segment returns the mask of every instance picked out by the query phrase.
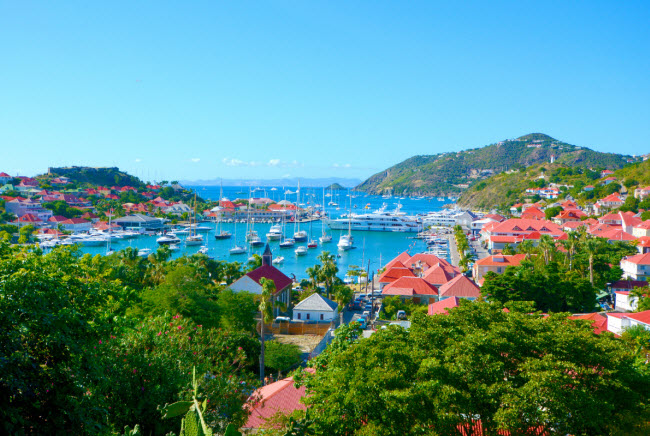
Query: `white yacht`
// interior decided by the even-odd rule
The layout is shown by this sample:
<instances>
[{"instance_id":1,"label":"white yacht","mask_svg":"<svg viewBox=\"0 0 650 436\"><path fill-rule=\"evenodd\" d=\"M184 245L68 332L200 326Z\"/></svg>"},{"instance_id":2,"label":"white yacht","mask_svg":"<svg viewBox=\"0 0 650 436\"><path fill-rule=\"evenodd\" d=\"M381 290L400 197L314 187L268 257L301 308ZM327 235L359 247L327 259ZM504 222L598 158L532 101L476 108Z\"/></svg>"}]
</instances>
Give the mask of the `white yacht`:
<instances>
[{"instance_id":1,"label":"white yacht","mask_svg":"<svg viewBox=\"0 0 650 436\"><path fill-rule=\"evenodd\" d=\"M238 245L235 245L234 247L229 250L230 255L243 254L247 252L246 248Z\"/></svg>"},{"instance_id":2,"label":"white yacht","mask_svg":"<svg viewBox=\"0 0 650 436\"><path fill-rule=\"evenodd\" d=\"M308 252L308 251L307 247L303 246L298 246L300 247L296 248L295 253L297 256L303 256L307 254Z\"/></svg>"},{"instance_id":3,"label":"white yacht","mask_svg":"<svg viewBox=\"0 0 650 436\"><path fill-rule=\"evenodd\" d=\"M341 236L337 245L339 250L345 251L349 250L353 248L353 238L350 234L345 234Z\"/></svg>"},{"instance_id":4,"label":"white yacht","mask_svg":"<svg viewBox=\"0 0 650 436\"><path fill-rule=\"evenodd\" d=\"M273 241L282 239L283 235L282 226L279 224L275 224L273 225L272 225L268 233L266 233L266 236L269 241Z\"/></svg>"},{"instance_id":5,"label":"white yacht","mask_svg":"<svg viewBox=\"0 0 650 436\"><path fill-rule=\"evenodd\" d=\"M295 244L295 240L292 238L287 238L285 239L278 245L282 248L289 248L294 246Z\"/></svg>"},{"instance_id":6,"label":"white yacht","mask_svg":"<svg viewBox=\"0 0 650 436\"><path fill-rule=\"evenodd\" d=\"M282 256L278 256L280 257L277 257L272 260L272 264L274 264L278 265L283 263L284 261L284 257Z\"/></svg>"},{"instance_id":7,"label":"white yacht","mask_svg":"<svg viewBox=\"0 0 650 436\"><path fill-rule=\"evenodd\" d=\"M194 235L188 236L185 240L185 245L188 246L204 245L204 240L202 235L196 234Z\"/></svg>"},{"instance_id":8,"label":"white yacht","mask_svg":"<svg viewBox=\"0 0 650 436\"><path fill-rule=\"evenodd\" d=\"M148 248L138 249L138 256L141 257L148 257L149 254L151 254L151 249Z\"/></svg>"},{"instance_id":9,"label":"white yacht","mask_svg":"<svg viewBox=\"0 0 650 436\"><path fill-rule=\"evenodd\" d=\"M374 231L397 232L418 232L422 230L422 224L418 222L415 217L407 216L403 213L399 211L401 207L399 205L395 211L386 211L385 204L382 208L374 212L365 214L349 214L333 220L325 218L323 218L323 222L328 225L331 230L339 230Z\"/></svg>"},{"instance_id":10,"label":"white yacht","mask_svg":"<svg viewBox=\"0 0 650 436\"><path fill-rule=\"evenodd\" d=\"M162 236L156 240L157 243L161 245L168 245L177 244L181 242L180 238L178 238L175 234L171 233Z\"/></svg>"}]
</instances>

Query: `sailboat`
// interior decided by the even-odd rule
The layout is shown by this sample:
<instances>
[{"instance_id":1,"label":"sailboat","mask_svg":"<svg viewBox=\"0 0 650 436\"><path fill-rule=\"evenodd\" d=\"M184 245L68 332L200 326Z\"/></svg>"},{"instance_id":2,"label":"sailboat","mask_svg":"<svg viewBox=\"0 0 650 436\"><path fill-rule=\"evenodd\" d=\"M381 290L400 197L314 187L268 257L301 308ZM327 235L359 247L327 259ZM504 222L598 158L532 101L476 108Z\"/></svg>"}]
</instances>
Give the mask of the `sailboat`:
<instances>
[{"instance_id":1,"label":"sailboat","mask_svg":"<svg viewBox=\"0 0 650 436\"><path fill-rule=\"evenodd\" d=\"M237 229L237 225L235 222L235 228L234 235L235 245L229 250L229 254L233 255L242 254L246 253L246 248L242 246L237 244L237 238L236 233Z\"/></svg>"},{"instance_id":2,"label":"sailboat","mask_svg":"<svg viewBox=\"0 0 650 436\"><path fill-rule=\"evenodd\" d=\"M292 238L284 238L284 236L283 237L283 238L279 245L281 249L282 248L289 248L294 246L296 241ZM282 234L284 235L285 225L286 211L286 202L284 208L285 213L283 215L283 230ZM285 201L286 199L286 193L285 195Z\"/></svg>"},{"instance_id":3,"label":"sailboat","mask_svg":"<svg viewBox=\"0 0 650 436\"><path fill-rule=\"evenodd\" d=\"M112 239L111 235L112 229L111 224L113 212L113 209L110 210L109 219L108 231L107 246L106 255L109 255L114 253L114 251L111 247L111 239Z\"/></svg>"},{"instance_id":4,"label":"sailboat","mask_svg":"<svg viewBox=\"0 0 650 436\"><path fill-rule=\"evenodd\" d=\"M350 209L348 215L348 231L347 235L343 235L341 236L337 245L339 250L345 251L349 250L353 248L353 238L351 234L351 222L352 214L351 212L352 200L350 197Z\"/></svg>"},{"instance_id":5,"label":"sailboat","mask_svg":"<svg viewBox=\"0 0 650 436\"><path fill-rule=\"evenodd\" d=\"M221 224L223 216L223 215L222 211L219 216L217 227L215 234L215 239L218 240L230 239L231 237L231 233L227 231L225 231L221 229ZM222 181L221 184L219 198L219 206L221 202L223 197L223 192Z\"/></svg>"},{"instance_id":6,"label":"sailboat","mask_svg":"<svg viewBox=\"0 0 650 436\"><path fill-rule=\"evenodd\" d=\"M310 230L309 232L310 236L310 240L307 246L309 248L317 248L318 245L315 239L313 239L312 232L312 226L313 220L310 220Z\"/></svg>"},{"instance_id":7,"label":"sailboat","mask_svg":"<svg viewBox=\"0 0 650 436\"><path fill-rule=\"evenodd\" d=\"M190 226L189 230L190 230L189 236L185 240L185 245L190 246L203 245L204 240L202 235L196 233L196 226L197 228L196 219L196 193L195 193L193 214L190 218Z\"/></svg>"},{"instance_id":8,"label":"sailboat","mask_svg":"<svg viewBox=\"0 0 650 436\"><path fill-rule=\"evenodd\" d=\"M320 238L319 239L321 243L321 244L328 243L332 241L332 236L326 233L326 229L325 224L323 220L325 219L325 197L323 200L323 209L321 218L322 228L322 234ZM324 198L325 196L325 188L323 188Z\"/></svg>"},{"instance_id":9,"label":"sailboat","mask_svg":"<svg viewBox=\"0 0 650 436\"><path fill-rule=\"evenodd\" d=\"M306 241L308 236L306 231L300 229L299 211L300 201L300 183L298 180L296 207L294 215L294 226L297 226L297 229L294 233L293 239L298 242Z\"/></svg>"}]
</instances>

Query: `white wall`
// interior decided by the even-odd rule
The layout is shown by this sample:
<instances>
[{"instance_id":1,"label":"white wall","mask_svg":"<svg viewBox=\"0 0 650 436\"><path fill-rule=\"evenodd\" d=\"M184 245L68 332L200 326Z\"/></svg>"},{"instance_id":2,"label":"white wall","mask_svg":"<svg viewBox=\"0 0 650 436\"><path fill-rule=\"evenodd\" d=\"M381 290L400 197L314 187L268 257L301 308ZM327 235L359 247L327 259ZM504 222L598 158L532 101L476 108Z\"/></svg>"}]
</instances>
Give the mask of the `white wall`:
<instances>
[{"instance_id":1,"label":"white wall","mask_svg":"<svg viewBox=\"0 0 650 436\"><path fill-rule=\"evenodd\" d=\"M334 311L327 312L323 311L308 311L296 310L294 307L293 316L293 320L308 321L331 321L336 315ZM321 315L323 315L323 319L321 319ZM309 318L306 316L309 315Z\"/></svg>"},{"instance_id":2,"label":"white wall","mask_svg":"<svg viewBox=\"0 0 650 436\"><path fill-rule=\"evenodd\" d=\"M616 309L621 310L632 311L636 310L638 297L633 297L628 294L628 295L616 293L616 302L615 300Z\"/></svg>"}]
</instances>

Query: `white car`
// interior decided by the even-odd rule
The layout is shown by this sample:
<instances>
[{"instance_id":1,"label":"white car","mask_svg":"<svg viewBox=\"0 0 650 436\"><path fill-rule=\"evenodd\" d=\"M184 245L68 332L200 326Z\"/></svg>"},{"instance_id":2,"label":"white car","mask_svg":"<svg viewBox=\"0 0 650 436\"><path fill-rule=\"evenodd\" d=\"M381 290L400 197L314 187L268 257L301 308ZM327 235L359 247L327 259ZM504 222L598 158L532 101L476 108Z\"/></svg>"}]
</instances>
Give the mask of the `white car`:
<instances>
[{"instance_id":1,"label":"white car","mask_svg":"<svg viewBox=\"0 0 650 436\"><path fill-rule=\"evenodd\" d=\"M290 322L290 318L285 316L277 316L274 321L274 322L278 323L279 322Z\"/></svg>"}]
</instances>

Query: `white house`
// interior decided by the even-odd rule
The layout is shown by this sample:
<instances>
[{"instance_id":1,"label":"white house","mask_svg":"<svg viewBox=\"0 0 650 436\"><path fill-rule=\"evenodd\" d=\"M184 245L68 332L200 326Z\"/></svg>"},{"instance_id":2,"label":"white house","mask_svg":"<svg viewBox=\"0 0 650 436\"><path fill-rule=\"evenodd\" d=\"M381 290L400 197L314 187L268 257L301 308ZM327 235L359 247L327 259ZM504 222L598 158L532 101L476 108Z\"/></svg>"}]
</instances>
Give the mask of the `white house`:
<instances>
[{"instance_id":1,"label":"white house","mask_svg":"<svg viewBox=\"0 0 650 436\"><path fill-rule=\"evenodd\" d=\"M647 330L650 330L650 310L648 311L633 313L607 313L608 322L607 323L607 330L615 334L620 334L628 328L639 325L643 327Z\"/></svg>"},{"instance_id":2,"label":"white house","mask_svg":"<svg viewBox=\"0 0 650 436\"><path fill-rule=\"evenodd\" d=\"M296 305L293 310L293 321L331 321L336 316L338 305L333 301L316 293L314 293Z\"/></svg>"},{"instance_id":3,"label":"white house","mask_svg":"<svg viewBox=\"0 0 650 436\"><path fill-rule=\"evenodd\" d=\"M623 270L623 278L630 278L634 280L645 280L647 281L650 276L650 253L644 253L626 257L621 260L620 265Z\"/></svg>"},{"instance_id":4,"label":"white house","mask_svg":"<svg viewBox=\"0 0 650 436\"><path fill-rule=\"evenodd\" d=\"M82 218L72 218L61 222L60 224L65 230L74 232L75 233L84 232L88 232L92 227L92 222Z\"/></svg>"}]
</instances>

